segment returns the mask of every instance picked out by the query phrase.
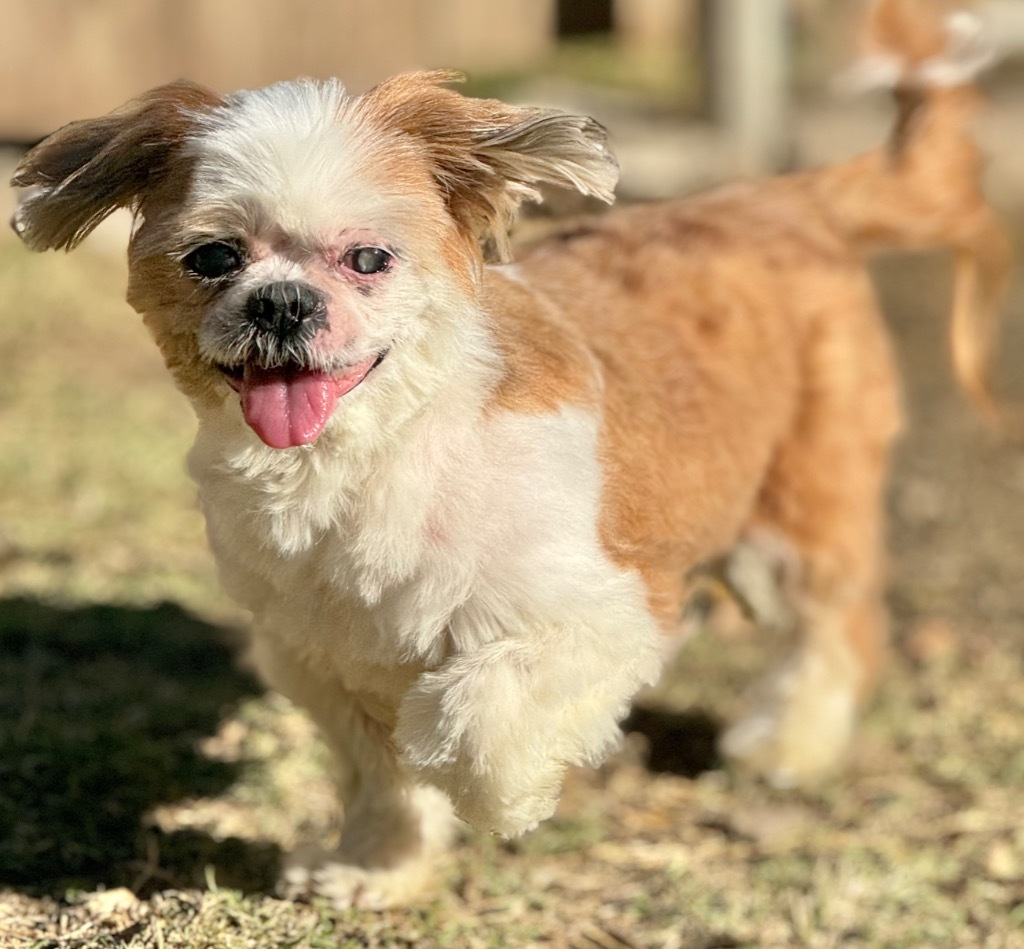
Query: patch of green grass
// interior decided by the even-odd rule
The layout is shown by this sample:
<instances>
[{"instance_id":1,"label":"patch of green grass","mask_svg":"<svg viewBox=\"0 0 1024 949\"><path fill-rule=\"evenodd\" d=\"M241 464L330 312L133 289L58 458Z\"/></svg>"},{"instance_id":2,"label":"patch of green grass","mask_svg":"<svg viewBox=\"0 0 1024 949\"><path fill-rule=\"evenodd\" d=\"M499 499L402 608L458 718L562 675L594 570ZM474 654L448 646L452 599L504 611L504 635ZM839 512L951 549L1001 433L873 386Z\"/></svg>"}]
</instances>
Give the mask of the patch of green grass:
<instances>
[{"instance_id":1,"label":"patch of green grass","mask_svg":"<svg viewBox=\"0 0 1024 949\"><path fill-rule=\"evenodd\" d=\"M5 290L0 310L0 538L0 565L6 589L79 600L152 602L164 598L203 608L223 608L194 501L194 491L184 474L184 457L196 426L189 406L173 387L139 318L123 301L126 273L122 263L84 250L74 255L32 255L11 240L0 241L0 284Z\"/></svg>"}]
</instances>

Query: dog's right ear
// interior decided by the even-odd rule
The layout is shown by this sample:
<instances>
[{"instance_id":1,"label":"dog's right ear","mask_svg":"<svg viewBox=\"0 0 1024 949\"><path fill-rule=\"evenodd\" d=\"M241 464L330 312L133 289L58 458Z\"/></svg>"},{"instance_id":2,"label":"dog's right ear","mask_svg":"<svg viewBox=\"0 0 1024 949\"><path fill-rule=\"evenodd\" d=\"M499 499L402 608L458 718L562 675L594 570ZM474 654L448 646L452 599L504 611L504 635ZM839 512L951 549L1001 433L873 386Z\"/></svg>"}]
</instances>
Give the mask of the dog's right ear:
<instances>
[{"instance_id":1,"label":"dog's right ear","mask_svg":"<svg viewBox=\"0 0 1024 949\"><path fill-rule=\"evenodd\" d=\"M23 157L10 182L14 186L34 189L17 210L11 222L16 232L32 250L72 249L114 210L123 207L137 208L145 193L167 170L201 114L222 103L220 96L192 82L179 81L152 89L104 117L73 122L46 138Z\"/></svg>"}]
</instances>

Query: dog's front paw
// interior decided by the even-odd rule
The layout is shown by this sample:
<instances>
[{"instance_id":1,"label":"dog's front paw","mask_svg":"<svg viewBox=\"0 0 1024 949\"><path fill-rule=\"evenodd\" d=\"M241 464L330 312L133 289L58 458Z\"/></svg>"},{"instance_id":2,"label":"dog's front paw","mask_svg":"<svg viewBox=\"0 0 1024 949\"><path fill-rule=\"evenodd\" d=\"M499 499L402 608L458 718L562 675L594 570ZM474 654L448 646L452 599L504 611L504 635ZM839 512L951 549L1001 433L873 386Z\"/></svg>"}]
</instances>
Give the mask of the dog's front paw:
<instances>
[{"instance_id":1,"label":"dog's front paw","mask_svg":"<svg viewBox=\"0 0 1024 949\"><path fill-rule=\"evenodd\" d=\"M856 690L852 678L815 654L803 654L761 684L761 694L751 711L724 734L719 745L724 755L760 774L776 787L785 788L808 785L834 770L846 754L852 735L856 717Z\"/></svg>"},{"instance_id":2,"label":"dog's front paw","mask_svg":"<svg viewBox=\"0 0 1024 949\"><path fill-rule=\"evenodd\" d=\"M606 706L574 696L568 688L547 682L552 668L537 661L536 650L520 642L495 642L471 655L458 656L437 671L423 676L402 702L394 739L402 750L404 763L423 781L445 790L460 817L476 828L510 838L528 831L553 813L567 765L595 759L618 738L614 705Z\"/></svg>"},{"instance_id":3,"label":"dog's front paw","mask_svg":"<svg viewBox=\"0 0 1024 949\"><path fill-rule=\"evenodd\" d=\"M278 887L282 894L291 898L315 895L325 897L337 908L387 909L414 902L430 890L440 856L447 851L455 834L457 824L449 800L434 787L417 787L390 799L386 787L359 799L347 809L340 846L337 850L328 851L316 846L301 848L290 855Z\"/></svg>"},{"instance_id":4,"label":"dog's front paw","mask_svg":"<svg viewBox=\"0 0 1024 949\"><path fill-rule=\"evenodd\" d=\"M655 680L662 664L658 627L645 614L623 609L616 600L592 622L523 629L515 638L494 640L466 653L454 655L437 669L422 674L403 699L393 737L405 764L419 779L446 791L460 817L478 829L515 837L553 814L567 767L598 764L622 738L618 724L638 688ZM634 623L627 636L621 626L628 621Z\"/></svg>"},{"instance_id":5,"label":"dog's front paw","mask_svg":"<svg viewBox=\"0 0 1024 949\"><path fill-rule=\"evenodd\" d=\"M453 703L454 689L423 684L406 698L394 737L403 751L403 762L415 772L418 779L444 791L454 806L456 815L473 827L511 839L536 827L554 812L566 764L554 757L546 747L544 735L532 729L524 730L524 719L515 713L500 721L499 703L472 716L470 703ZM459 715L452 715L452 704L458 704Z\"/></svg>"},{"instance_id":6,"label":"dog's front paw","mask_svg":"<svg viewBox=\"0 0 1024 949\"><path fill-rule=\"evenodd\" d=\"M295 852L290 857L279 886L282 895L291 899L313 896L325 897L337 909L357 908L371 910L384 910L414 903L429 890L434 860L427 858L408 859L393 867L379 868L366 868L347 862L343 855L310 847Z\"/></svg>"}]
</instances>

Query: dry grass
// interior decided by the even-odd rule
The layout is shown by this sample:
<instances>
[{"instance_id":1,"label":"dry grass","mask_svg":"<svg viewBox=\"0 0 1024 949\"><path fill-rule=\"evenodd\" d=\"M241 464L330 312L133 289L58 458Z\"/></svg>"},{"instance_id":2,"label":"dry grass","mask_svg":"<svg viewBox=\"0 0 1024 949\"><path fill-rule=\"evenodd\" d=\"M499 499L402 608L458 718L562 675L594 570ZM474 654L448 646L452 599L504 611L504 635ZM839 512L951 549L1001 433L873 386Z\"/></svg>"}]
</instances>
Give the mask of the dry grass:
<instances>
[{"instance_id":1,"label":"dry grass","mask_svg":"<svg viewBox=\"0 0 1024 949\"><path fill-rule=\"evenodd\" d=\"M435 901L401 913L360 914L275 899L273 883L282 851L299 841L334 834L334 808L319 749L304 718L241 672L226 645L239 618L218 592L181 462L193 429L189 411L166 379L143 331L121 300L123 268L95 255L35 258L0 240L0 734L0 945L5 948L433 946L716 947L763 946L1024 946L1024 450L984 434L949 387L940 291L932 264L902 265L883 274L910 380L915 430L902 452L892 494L896 648L886 685L865 722L846 775L812 793L781 794L718 768L709 745L719 719L735 712L743 684L778 646L741 628L706 636L682 655L616 759L598 771L573 773L557 818L521 841L504 843L470 833L442 867Z\"/></svg>"}]
</instances>

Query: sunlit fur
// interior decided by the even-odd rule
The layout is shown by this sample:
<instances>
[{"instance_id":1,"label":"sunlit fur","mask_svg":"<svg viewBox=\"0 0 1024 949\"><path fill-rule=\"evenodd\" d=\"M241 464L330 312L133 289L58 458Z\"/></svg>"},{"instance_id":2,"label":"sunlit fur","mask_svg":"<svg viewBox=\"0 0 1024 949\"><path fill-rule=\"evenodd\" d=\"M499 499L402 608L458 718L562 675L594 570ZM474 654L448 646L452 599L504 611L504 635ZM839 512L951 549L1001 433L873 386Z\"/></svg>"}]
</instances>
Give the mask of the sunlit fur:
<instances>
[{"instance_id":1,"label":"sunlit fur","mask_svg":"<svg viewBox=\"0 0 1024 949\"><path fill-rule=\"evenodd\" d=\"M301 854L285 876L288 887L319 890L338 903L383 906L411 898L429 882L430 858L449 843L455 812L479 828L513 836L553 813L566 767L603 760L632 695L655 678L698 569L719 568L741 597L797 628L800 646L782 670L766 678L759 703L726 735L724 749L779 784L810 782L839 763L885 652L882 498L888 449L901 421L889 344L861 256L868 245L953 246L959 252L955 348L960 379L984 403L984 361L1008 261L1005 237L978 189L979 158L965 131L976 98L970 86L923 82L919 64L941 58L945 23L925 0L878 0L871 24L874 47L895 63L902 121L890 146L824 171L732 186L687 201L621 210L524 249L514 267L487 266L509 252L508 226L520 202L555 184L610 201L617 171L596 123L577 117L466 98L443 86L451 74L397 76L358 98L335 82L296 81L222 98L185 82L157 88L108 117L67 126L28 154L14 180L38 188L15 223L32 248L72 247L115 206L135 209L128 291L200 421L189 463L225 588L253 614L253 658L267 681L310 712L335 755L346 823L337 853ZM339 374L380 355L383 360L340 400L312 444L272 450L246 422L226 368L280 363ZM299 280L326 301L323 325L289 342L259 340L245 303L262 285ZM226 278L196 279L182 261L211 240L244 247L244 266ZM368 275L350 267L353 247L386 249L389 267Z\"/></svg>"}]
</instances>

